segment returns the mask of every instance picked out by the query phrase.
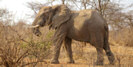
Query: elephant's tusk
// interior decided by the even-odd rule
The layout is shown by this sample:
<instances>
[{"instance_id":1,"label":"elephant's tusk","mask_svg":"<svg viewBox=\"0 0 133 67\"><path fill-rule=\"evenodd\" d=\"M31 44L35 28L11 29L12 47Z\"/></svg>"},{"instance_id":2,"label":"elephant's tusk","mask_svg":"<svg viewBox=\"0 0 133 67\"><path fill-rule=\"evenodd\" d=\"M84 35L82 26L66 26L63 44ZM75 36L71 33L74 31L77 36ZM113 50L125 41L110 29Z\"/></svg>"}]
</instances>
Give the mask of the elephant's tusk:
<instances>
[{"instance_id":1,"label":"elephant's tusk","mask_svg":"<svg viewBox=\"0 0 133 67\"><path fill-rule=\"evenodd\" d=\"M38 25L34 25L36 26L30 26L30 28L36 28L40 26Z\"/></svg>"}]
</instances>

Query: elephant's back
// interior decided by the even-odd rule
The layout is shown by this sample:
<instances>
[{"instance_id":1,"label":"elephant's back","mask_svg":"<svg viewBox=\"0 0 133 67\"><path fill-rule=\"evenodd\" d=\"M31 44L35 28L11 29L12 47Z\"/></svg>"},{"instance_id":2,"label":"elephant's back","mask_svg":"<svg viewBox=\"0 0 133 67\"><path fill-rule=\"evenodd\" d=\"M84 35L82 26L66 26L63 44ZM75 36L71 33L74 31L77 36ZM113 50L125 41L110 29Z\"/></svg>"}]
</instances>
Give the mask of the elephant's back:
<instances>
[{"instance_id":1,"label":"elephant's back","mask_svg":"<svg viewBox=\"0 0 133 67\"><path fill-rule=\"evenodd\" d=\"M96 29L100 29L101 31L101 27L103 30L103 28L106 23L107 22L103 19L102 15L101 17L100 15L97 11L93 10L80 10L82 11L75 12L73 13L72 18L70 23L72 26L71 25L72 28L70 29L83 30L90 30L88 29L92 30L92 28L95 32Z\"/></svg>"},{"instance_id":2,"label":"elephant's back","mask_svg":"<svg viewBox=\"0 0 133 67\"><path fill-rule=\"evenodd\" d=\"M101 17L96 11L92 10L81 10L83 11L75 12L73 13L70 23L69 27L69 31L68 36L72 38L73 39L83 41L88 41L90 38L91 34L99 33L103 34L102 33L104 30L104 24L105 22L103 18L101 18Z\"/></svg>"}]
</instances>

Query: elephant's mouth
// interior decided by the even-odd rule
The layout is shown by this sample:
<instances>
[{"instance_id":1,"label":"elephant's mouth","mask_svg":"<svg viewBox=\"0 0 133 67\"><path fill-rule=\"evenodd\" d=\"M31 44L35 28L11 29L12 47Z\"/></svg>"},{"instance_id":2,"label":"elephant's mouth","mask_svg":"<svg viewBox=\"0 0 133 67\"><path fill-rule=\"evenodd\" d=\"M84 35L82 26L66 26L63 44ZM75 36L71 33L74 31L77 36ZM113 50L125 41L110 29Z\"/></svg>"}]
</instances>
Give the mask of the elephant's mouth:
<instances>
[{"instance_id":1,"label":"elephant's mouth","mask_svg":"<svg viewBox=\"0 0 133 67\"><path fill-rule=\"evenodd\" d=\"M33 32L36 36L41 36L42 34L39 30L39 28L35 28L34 27Z\"/></svg>"}]
</instances>

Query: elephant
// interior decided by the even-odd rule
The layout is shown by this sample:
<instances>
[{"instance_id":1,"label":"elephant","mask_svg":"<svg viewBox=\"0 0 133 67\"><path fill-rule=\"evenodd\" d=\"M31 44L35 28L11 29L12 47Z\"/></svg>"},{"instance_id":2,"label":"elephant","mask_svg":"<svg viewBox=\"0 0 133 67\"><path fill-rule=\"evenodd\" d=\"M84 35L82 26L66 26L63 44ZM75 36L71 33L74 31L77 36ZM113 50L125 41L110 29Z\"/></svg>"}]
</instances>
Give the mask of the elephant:
<instances>
[{"instance_id":1,"label":"elephant","mask_svg":"<svg viewBox=\"0 0 133 67\"><path fill-rule=\"evenodd\" d=\"M59 64L58 58L59 58L60 51L62 44L63 43L64 43L67 54L69 60L68 63L75 63L74 59L73 58L72 50L71 43L72 45L72 40L76 40L77 41L89 43L96 48L97 54L97 59L95 63L97 65L103 65L104 63L103 64L104 60L103 51L104 49L107 56L110 63L110 64L114 64L115 57L114 56L110 48L108 40L109 36L109 33L107 21L99 14L96 10L88 9L77 11L73 11L69 9L66 5L55 5L53 6L46 6L41 8L38 13L35 19L32 24L32 30L35 35L40 36L41 34L40 30L38 29L41 27L48 26L50 30L51 29L54 29L55 31L54 35L53 36L53 40L52 40L54 45L52 46L54 47L53 52L53 56L51 62L53 64Z\"/></svg>"}]
</instances>

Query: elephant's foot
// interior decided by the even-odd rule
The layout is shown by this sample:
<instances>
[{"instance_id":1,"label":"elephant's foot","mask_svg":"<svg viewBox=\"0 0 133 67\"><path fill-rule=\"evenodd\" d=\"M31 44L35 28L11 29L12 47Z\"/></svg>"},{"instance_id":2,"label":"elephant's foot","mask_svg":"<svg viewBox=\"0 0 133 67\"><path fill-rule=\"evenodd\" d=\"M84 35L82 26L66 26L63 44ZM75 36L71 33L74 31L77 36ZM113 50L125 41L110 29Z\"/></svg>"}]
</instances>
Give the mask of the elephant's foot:
<instances>
[{"instance_id":1,"label":"elephant's foot","mask_svg":"<svg viewBox=\"0 0 133 67\"><path fill-rule=\"evenodd\" d=\"M96 65L103 65L103 61L97 61L93 64Z\"/></svg>"},{"instance_id":2,"label":"elephant's foot","mask_svg":"<svg viewBox=\"0 0 133 67\"><path fill-rule=\"evenodd\" d=\"M59 64L59 61L57 60L53 60L52 59L51 64Z\"/></svg>"},{"instance_id":3,"label":"elephant's foot","mask_svg":"<svg viewBox=\"0 0 133 67\"><path fill-rule=\"evenodd\" d=\"M111 66L112 65L116 64L114 62L110 62Z\"/></svg>"},{"instance_id":4,"label":"elephant's foot","mask_svg":"<svg viewBox=\"0 0 133 67\"><path fill-rule=\"evenodd\" d=\"M66 63L70 64L74 64L75 63L74 60L72 60Z\"/></svg>"},{"instance_id":5,"label":"elephant's foot","mask_svg":"<svg viewBox=\"0 0 133 67\"><path fill-rule=\"evenodd\" d=\"M111 65L114 65L115 63L115 58L113 54L110 55L112 56L108 56L109 61Z\"/></svg>"},{"instance_id":6,"label":"elephant's foot","mask_svg":"<svg viewBox=\"0 0 133 67\"><path fill-rule=\"evenodd\" d=\"M115 61L114 60L110 60L110 64L113 65L115 64Z\"/></svg>"},{"instance_id":7,"label":"elephant's foot","mask_svg":"<svg viewBox=\"0 0 133 67\"><path fill-rule=\"evenodd\" d=\"M111 65L114 65L115 63L115 59L111 57L109 59Z\"/></svg>"}]
</instances>

